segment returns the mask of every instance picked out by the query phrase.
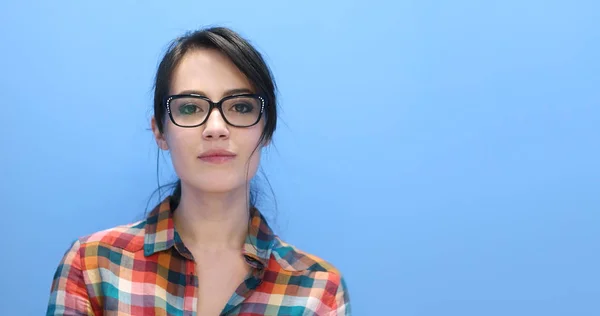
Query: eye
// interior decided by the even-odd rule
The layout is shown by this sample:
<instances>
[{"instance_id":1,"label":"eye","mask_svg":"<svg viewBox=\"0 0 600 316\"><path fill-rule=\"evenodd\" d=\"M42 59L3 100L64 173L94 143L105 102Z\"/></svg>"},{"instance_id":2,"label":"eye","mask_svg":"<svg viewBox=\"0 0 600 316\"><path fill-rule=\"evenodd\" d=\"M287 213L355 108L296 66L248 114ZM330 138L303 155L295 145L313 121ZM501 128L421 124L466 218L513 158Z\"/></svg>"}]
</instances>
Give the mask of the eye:
<instances>
[{"instance_id":1,"label":"eye","mask_svg":"<svg viewBox=\"0 0 600 316\"><path fill-rule=\"evenodd\" d=\"M180 106L179 107L179 113L182 115L190 115L203 111L201 110L203 109L196 105L191 103L187 103Z\"/></svg>"},{"instance_id":2,"label":"eye","mask_svg":"<svg viewBox=\"0 0 600 316\"><path fill-rule=\"evenodd\" d=\"M253 111L254 110L254 106L252 104L244 103L239 102L239 103L234 104L231 108L233 110L238 113L242 113L241 114L245 113L249 113Z\"/></svg>"}]
</instances>

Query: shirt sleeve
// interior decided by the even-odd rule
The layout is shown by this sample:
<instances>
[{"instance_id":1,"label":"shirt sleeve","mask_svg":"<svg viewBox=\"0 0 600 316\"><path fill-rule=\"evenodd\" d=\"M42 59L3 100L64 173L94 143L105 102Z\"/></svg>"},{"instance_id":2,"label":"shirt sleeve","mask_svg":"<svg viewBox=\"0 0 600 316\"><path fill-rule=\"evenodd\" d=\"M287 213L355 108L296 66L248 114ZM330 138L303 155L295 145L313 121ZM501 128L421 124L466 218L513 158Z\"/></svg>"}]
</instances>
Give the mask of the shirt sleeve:
<instances>
[{"instance_id":1,"label":"shirt sleeve","mask_svg":"<svg viewBox=\"0 0 600 316\"><path fill-rule=\"evenodd\" d=\"M80 241L75 241L64 255L58 267L55 272L50 292L50 296L47 309L47 316L55 315L68 316L94 315L87 292L82 269L82 262L80 252Z\"/></svg>"},{"instance_id":2,"label":"shirt sleeve","mask_svg":"<svg viewBox=\"0 0 600 316\"><path fill-rule=\"evenodd\" d=\"M350 298L347 285L344 277L340 277L340 282L335 295L336 308L329 313L330 316L351 316L351 311Z\"/></svg>"}]
</instances>

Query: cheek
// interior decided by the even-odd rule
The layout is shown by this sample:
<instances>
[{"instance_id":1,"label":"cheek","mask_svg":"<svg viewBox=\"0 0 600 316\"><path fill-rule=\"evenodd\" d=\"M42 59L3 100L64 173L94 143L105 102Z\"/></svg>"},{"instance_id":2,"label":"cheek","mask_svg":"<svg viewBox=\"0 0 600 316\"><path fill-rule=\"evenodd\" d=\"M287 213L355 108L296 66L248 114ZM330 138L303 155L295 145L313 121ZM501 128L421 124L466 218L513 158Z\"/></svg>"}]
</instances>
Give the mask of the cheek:
<instances>
[{"instance_id":1,"label":"cheek","mask_svg":"<svg viewBox=\"0 0 600 316\"><path fill-rule=\"evenodd\" d=\"M262 130L260 127L255 129L245 131L239 135L237 135L237 142L243 149L245 153L245 160L249 162L249 171L252 175L256 171L257 167L260 162L262 145L259 142L260 137Z\"/></svg>"},{"instance_id":2,"label":"cheek","mask_svg":"<svg viewBox=\"0 0 600 316\"><path fill-rule=\"evenodd\" d=\"M181 161L187 159L184 157L195 157L196 153L197 145L201 140L201 135L198 135L198 133L194 133L194 129L172 129L167 133L165 138L169 147L170 153L173 161Z\"/></svg>"},{"instance_id":3,"label":"cheek","mask_svg":"<svg viewBox=\"0 0 600 316\"><path fill-rule=\"evenodd\" d=\"M260 162L261 156L261 150L259 147L254 153L250 159L250 167L252 172L253 174L256 170Z\"/></svg>"},{"instance_id":4,"label":"cheek","mask_svg":"<svg viewBox=\"0 0 600 316\"><path fill-rule=\"evenodd\" d=\"M259 147L253 154L250 158L249 162L248 164L244 166L244 175L247 171L247 177L246 181L248 181L255 177L257 173L261 158L261 150ZM255 148L253 146L253 148L251 150Z\"/></svg>"}]
</instances>

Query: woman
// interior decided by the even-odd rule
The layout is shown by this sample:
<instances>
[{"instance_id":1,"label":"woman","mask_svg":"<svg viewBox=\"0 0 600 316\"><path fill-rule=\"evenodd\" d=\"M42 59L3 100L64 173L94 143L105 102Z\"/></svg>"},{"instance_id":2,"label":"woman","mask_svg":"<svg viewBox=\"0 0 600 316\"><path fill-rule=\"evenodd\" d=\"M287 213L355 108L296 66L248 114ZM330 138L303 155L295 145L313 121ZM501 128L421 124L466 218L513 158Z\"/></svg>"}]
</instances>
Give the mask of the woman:
<instances>
[{"instance_id":1,"label":"woman","mask_svg":"<svg viewBox=\"0 0 600 316\"><path fill-rule=\"evenodd\" d=\"M258 209L249 200L249 182L255 174L259 164L261 148L268 145L276 128L276 108L275 85L268 68L261 56L246 40L228 28L210 28L189 34L174 41L159 65L156 75L152 129L159 148L170 152L174 169L180 179L173 193L159 204L143 221L98 232L76 240L62 259L54 277L47 315L350 315L350 304L346 285L339 271L322 259L299 250L279 239L272 231Z\"/></svg>"}]
</instances>

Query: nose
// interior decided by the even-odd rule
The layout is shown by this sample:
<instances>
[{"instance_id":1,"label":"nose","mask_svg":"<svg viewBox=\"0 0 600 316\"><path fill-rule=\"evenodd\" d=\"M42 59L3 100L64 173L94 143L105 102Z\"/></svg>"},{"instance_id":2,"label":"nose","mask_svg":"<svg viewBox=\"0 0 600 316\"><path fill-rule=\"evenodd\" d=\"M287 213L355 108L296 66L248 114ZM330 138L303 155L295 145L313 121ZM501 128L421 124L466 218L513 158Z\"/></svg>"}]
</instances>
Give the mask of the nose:
<instances>
[{"instance_id":1,"label":"nose","mask_svg":"<svg viewBox=\"0 0 600 316\"><path fill-rule=\"evenodd\" d=\"M221 139L227 139L229 136L229 130L227 124L221 115L217 108L213 110L209 115L208 119L205 124L205 127L203 133L203 138L208 140Z\"/></svg>"}]
</instances>

